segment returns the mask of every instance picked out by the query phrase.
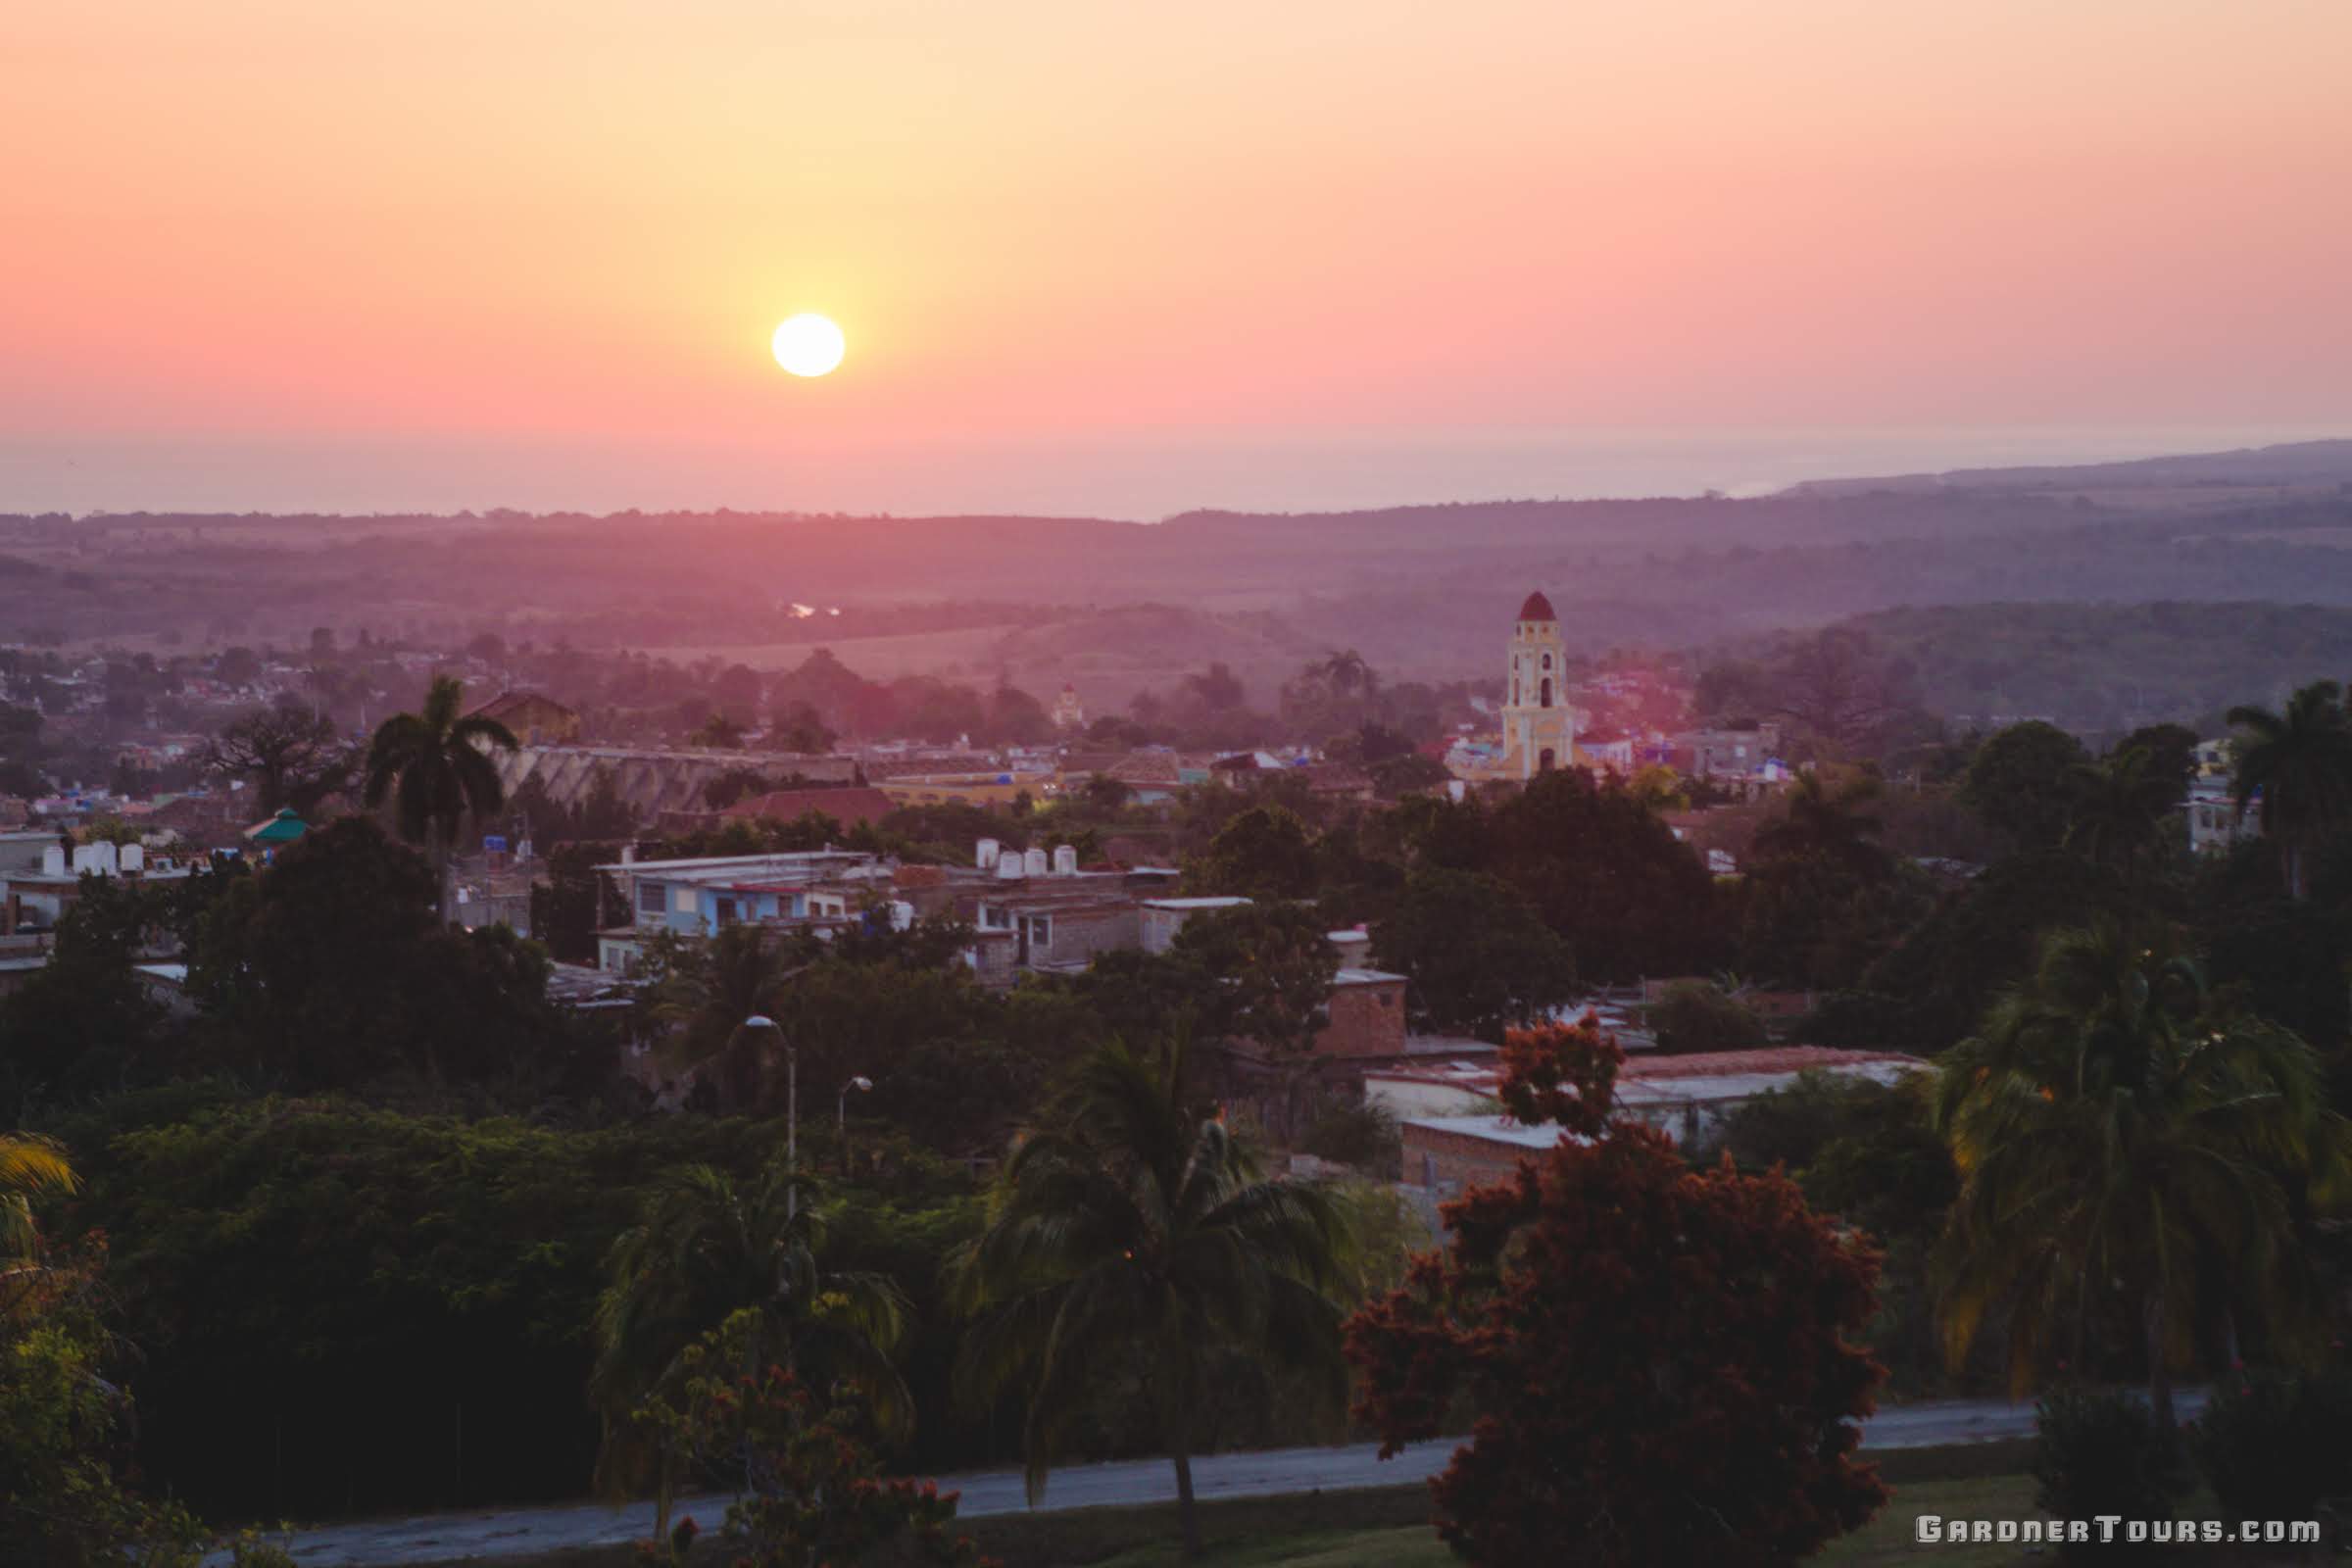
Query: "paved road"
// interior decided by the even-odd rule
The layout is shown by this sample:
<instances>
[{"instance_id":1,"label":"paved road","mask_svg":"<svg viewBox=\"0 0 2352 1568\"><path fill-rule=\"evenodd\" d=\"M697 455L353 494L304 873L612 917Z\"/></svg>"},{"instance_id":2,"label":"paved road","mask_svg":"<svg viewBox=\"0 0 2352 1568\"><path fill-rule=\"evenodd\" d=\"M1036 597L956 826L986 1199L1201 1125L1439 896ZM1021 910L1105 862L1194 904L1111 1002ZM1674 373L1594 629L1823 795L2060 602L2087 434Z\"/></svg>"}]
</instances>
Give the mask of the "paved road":
<instances>
[{"instance_id":1,"label":"paved road","mask_svg":"<svg viewBox=\"0 0 2352 1568\"><path fill-rule=\"evenodd\" d=\"M489 1510L320 1527L299 1532L294 1554L306 1568L382 1568L468 1559L489 1560L562 1548L618 1544L649 1537L654 1524L651 1503L616 1506L578 1504ZM1194 1463L1196 1494L1206 1499L1398 1485L1428 1478L1445 1468L1454 1444L1443 1441L1416 1446L1383 1463L1372 1447L1303 1448L1209 1455ZM1865 1424L1864 1446L1885 1449L1975 1443L2031 1435L2034 1406L1994 1400L1960 1400L1889 1408ZM1173 1474L1164 1460L1138 1460L1057 1468L1042 1507L1056 1509L1173 1500ZM977 1517L1019 1510L1025 1505L1021 1474L1014 1469L940 1477L941 1490L960 1492L959 1517ZM676 1510L714 1527L726 1510L724 1496L686 1498ZM2201 1394L2185 1390L2179 1398L2183 1419L2202 1406Z\"/></svg>"}]
</instances>

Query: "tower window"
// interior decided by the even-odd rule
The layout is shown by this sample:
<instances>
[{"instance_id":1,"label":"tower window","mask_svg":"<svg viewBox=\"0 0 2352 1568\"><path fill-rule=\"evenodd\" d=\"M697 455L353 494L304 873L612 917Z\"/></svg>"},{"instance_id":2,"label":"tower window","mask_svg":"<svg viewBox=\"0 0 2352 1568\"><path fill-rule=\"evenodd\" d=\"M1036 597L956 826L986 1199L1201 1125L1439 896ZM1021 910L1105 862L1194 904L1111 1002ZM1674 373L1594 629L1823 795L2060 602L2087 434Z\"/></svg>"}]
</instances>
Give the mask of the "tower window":
<instances>
[{"instance_id":1,"label":"tower window","mask_svg":"<svg viewBox=\"0 0 2352 1568\"><path fill-rule=\"evenodd\" d=\"M1542 668L1548 673L1552 667L1552 656L1546 652L1542 659Z\"/></svg>"},{"instance_id":2,"label":"tower window","mask_svg":"<svg viewBox=\"0 0 2352 1568\"><path fill-rule=\"evenodd\" d=\"M1541 682L1539 706L1547 709L1552 706L1552 681L1547 677Z\"/></svg>"}]
</instances>

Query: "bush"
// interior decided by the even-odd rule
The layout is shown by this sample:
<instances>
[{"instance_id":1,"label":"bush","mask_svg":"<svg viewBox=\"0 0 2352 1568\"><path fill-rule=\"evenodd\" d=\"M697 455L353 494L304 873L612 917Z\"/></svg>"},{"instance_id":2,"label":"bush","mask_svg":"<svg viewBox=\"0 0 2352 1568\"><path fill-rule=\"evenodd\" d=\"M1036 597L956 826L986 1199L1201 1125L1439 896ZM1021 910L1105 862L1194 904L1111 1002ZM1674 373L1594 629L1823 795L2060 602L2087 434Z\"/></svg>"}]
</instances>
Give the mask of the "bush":
<instances>
[{"instance_id":1,"label":"bush","mask_svg":"<svg viewBox=\"0 0 2352 1568\"><path fill-rule=\"evenodd\" d=\"M1681 1054L1727 1052L1761 1048L1768 1043L1762 1017L1709 981L1677 981L1666 987L1662 998L1648 1008L1647 1019L1661 1052Z\"/></svg>"},{"instance_id":2,"label":"bush","mask_svg":"<svg viewBox=\"0 0 2352 1568\"><path fill-rule=\"evenodd\" d=\"M2352 1374L2339 1370L2317 1374L2259 1373L2232 1380L2218 1388L2202 1415L2190 1428L2191 1450L2225 1516L2236 1519L2310 1518L2323 1500L2352 1494Z\"/></svg>"},{"instance_id":3,"label":"bush","mask_svg":"<svg viewBox=\"0 0 2352 1568\"><path fill-rule=\"evenodd\" d=\"M2144 1400L2133 1394L2069 1389L2046 1394L2036 1408L2037 1440L2033 1472L2037 1482L2036 1505L2057 1519L2090 1519L2103 1514L2151 1521L2168 1520L2190 1486L2178 1435L2160 1430ZM2100 1551L2096 1542L2062 1548L2070 1559Z\"/></svg>"},{"instance_id":4,"label":"bush","mask_svg":"<svg viewBox=\"0 0 2352 1568\"><path fill-rule=\"evenodd\" d=\"M1332 1100L1319 1106L1301 1136L1298 1147L1305 1152L1335 1163L1354 1167L1393 1181L1397 1177L1401 1161L1400 1134L1395 1118L1384 1106L1372 1102Z\"/></svg>"}]
</instances>

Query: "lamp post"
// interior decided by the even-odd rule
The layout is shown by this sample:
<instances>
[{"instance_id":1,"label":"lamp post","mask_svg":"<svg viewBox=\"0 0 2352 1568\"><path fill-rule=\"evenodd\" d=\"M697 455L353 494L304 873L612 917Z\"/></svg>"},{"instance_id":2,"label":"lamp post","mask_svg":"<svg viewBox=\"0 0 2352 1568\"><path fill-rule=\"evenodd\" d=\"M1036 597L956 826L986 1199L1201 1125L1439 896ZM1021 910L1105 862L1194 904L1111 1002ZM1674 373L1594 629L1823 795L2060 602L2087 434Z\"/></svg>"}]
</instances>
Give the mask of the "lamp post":
<instances>
[{"instance_id":1,"label":"lamp post","mask_svg":"<svg viewBox=\"0 0 2352 1568\"><path fill-rule=\"evenodd\" d=\"M788 1185L788 1219L797 1215L797 1045L788 1038L785 1042L788 1063L788 1170L793 1178ZM744 1030L762 1029L781 1030L774 1020L762 1014L756 1013L746 1018L742 1026Z\"/></svg>"},{"instance_id":2,"label":"lamp post","mask_svg":"<svg viewBox=\"0 0 2352 1568\"><path fill-rule=\"evenodd\" d=\"M850 1092L871 1092L874 1083L868 1078L859 1074L848 1080L841 1090L837 1104L837 1136L844 1177L851 1171L846 1130L846 1101Z\"/></svg>"}]
</instances>

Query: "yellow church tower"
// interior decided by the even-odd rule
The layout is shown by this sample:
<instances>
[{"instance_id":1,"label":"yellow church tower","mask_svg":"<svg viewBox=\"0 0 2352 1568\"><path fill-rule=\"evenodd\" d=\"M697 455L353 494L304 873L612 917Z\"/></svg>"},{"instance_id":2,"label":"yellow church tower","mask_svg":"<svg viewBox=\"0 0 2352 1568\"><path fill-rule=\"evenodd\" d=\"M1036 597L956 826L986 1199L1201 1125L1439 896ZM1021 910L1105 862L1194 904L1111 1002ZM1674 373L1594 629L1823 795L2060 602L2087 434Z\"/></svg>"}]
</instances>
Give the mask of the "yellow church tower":
<instances>
[{"instance_id":1,"label":"yellow church tower","mask_svg":"<svg viewBox=\"0 0 2352 1568\"><path fill-rule=\"evenodd\" d=\"M1557 616L1544 592L1532 592L1520 608L1510 642L1508 682L1503 712L1503 776L1519 780L1573 763L1574 720L1565 697L1564 651Z\"/></svg>"}]
</instances>

